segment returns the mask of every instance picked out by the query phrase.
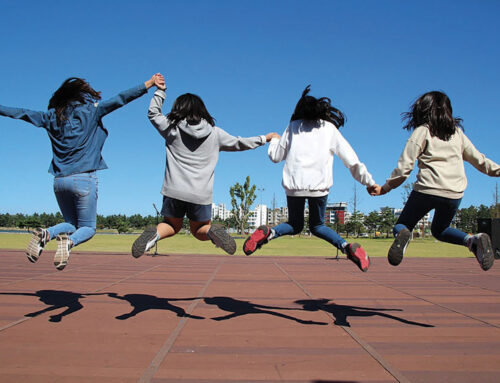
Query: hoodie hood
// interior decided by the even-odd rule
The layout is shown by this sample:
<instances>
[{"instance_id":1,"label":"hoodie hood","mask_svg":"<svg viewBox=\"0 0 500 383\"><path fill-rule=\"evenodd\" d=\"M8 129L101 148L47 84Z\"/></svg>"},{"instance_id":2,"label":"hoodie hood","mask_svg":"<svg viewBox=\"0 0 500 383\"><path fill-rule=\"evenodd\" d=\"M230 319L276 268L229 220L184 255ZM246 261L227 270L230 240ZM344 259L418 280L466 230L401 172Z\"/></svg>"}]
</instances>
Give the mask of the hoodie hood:
<instances>
[{"instance_id":1,"label":"hoodie hood","mask_svg":"<svg viewBox=\"0 0 500 383\"><path fill-rule=\"evenodd\" d=\"M182 131L188 135L196 139L202 139L210 135L213 130L213 127L206 120L202 119L199 124L193 125L190 124L184 119L177 124L177 127Z\"/></svg>"}]
</instances>

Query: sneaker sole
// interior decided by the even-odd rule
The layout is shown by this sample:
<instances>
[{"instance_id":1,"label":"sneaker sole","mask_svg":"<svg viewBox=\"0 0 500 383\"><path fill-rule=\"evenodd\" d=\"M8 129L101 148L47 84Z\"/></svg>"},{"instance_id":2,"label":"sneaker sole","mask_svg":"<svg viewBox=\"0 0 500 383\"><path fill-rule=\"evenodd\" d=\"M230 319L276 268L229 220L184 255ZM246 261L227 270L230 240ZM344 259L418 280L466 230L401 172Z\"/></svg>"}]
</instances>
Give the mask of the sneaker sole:
<instances>
[{"instance_id":1,"label":"sneaker sole","mask_svg":"<svg viewBox=\"0 0 500 383\"><path fill-rule=\"evenodd\" d=\"M243 245L243 250L246 256L250 255L256 251L257 250L261 248L264 243L267 243L267 238L269 237L270 231L268 227L264 225L257 228L257 230L261 230L266 232L263 234L267 237L260 243L257 242L255 249L251 250L246 250L246 248L247 242L251 240L251 236L245 240L244 244Z\"/></svg>"},{"instance_id":2,"label":"sneaker sole","mask_svg":"<svg viewBox=\"0 0 500 383\"><path fill-rule=\"evenodd\" d=\"M133 257L138 258L142 256L146 251L146 247L148 243L148 242L152 240L156 234L156 227L150 226L152 227L147 227L144 231L134 242L132 246L132 253Z\"/></svg>"},{"instance_id":3,"label":"sneaker sole","mask_svg":"<svg viewBox=\"0 0 500 383\"><path fill-rule=\"evenodd\" d=\"M478 251L482 251L483 257L482 262L480 262L481 268L485 271L489 270L494 264L494 255L490 238L488 235L481 235L479 239L478 246Z\"/></svg>"},{"instance_id":4,"label":"sneaker sole","mask_svg":"<svg viewBox=\"0 0 500 383\"><path fill-rule=\"evenodd\" d=\"M222 226L212 225L209 230L208 234L207 234L216 246L222 249L229 254L232 255L236 252L236 243L234 239L228 234Z\"/></svg>"},{"instance_id":5,"label":"sneaker sole","mask_svg":"<svg viewBox=\"0 0 500 383\"><path fill-rule=\"evenodd\" d=\"M399 265L402 261L404 253L406 248L409 243L411 236L411 232L407 229L402 229L399 233L395 239L389 250L388 255L388 260L391 265L395 266Z\"/></svg>"},{"instance_id":6,"label":"sneaker sole","mask_svg":"<svg viewBox=\"0 0 500 383\"><path fill-rule=\"evenodd\" d=\"M54 258L54 264L57 270L62 270L66 267L69 257L70 253L68 249L69 236L65 235L58 235L56 238L58 245Z\"/></svg>"},{"instance_id":7,"label":"sneaker sole","mask_svg":"<svg viewBox=\"0 0 500 383\"><path fill-rule=\"evenodd\" d=\"M40 236L43 232L37 229L36 229L32 232L32 236L26 250L27 259L31 262L34 263L38 260L42 252L43 248L40 247L41 240Z\"/></svg>"},{"instance_id":8,"label":"sneaker sole","mask_svg":"<svg viewBox=\"0 0 500 383\"><path fill-rule=\"evenodd\" d=\"M369 257L367 253L366 255L366 251L365 251L367 262L368 260L368 266L364 268L361 265L361 261L358 257L347 254L347 258L357 265L357 267L363 272L367 272L371 264L370 258ZM359 248L361 248L361 246L357 245L360 247L356 247L356 251Z\"/></svg>"}]
</instances>

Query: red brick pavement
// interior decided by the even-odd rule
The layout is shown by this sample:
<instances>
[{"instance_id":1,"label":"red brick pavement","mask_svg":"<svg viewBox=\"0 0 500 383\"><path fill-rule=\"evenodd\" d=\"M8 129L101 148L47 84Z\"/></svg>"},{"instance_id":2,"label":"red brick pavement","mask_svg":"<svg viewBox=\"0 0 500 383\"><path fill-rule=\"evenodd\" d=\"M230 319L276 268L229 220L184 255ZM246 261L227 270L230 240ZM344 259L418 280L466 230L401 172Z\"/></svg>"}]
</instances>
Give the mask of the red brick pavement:
<instances>
[{"instance_id":1,"label":"red brick pavement","mask_svg":"<svg viewBox=\"0 0 500 383\"><path fill-rule=\"evenodd\" d=\"M43 254L37 265L29 263L21 251L0 250L0 382L118 382L193 383L292 382L297 383L384 382L500 382L500 265L484 273L473 259L405 259L398 268L391 267L384 258L375 258L369 272L364 274L346 259L240 256L170 255L135 259L125 254L87 254L74 252L65 271L58 271L52 266L52 253Z\"/></svg>"}]
</instances>

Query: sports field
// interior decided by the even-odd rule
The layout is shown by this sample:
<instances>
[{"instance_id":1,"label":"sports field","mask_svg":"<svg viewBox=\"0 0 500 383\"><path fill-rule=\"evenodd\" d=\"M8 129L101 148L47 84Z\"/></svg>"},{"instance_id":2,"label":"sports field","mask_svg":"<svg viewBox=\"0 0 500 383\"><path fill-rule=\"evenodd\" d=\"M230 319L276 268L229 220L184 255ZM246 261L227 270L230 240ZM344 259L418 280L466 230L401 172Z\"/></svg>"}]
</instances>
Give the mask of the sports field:
<instances>
[{"instance_id":1,"label":"sports field","mask_svg":"<svg viewBox=\"0 0 500 383\"><path fill-rule=\"evenodd\" d=\"M283 237L270 242L254 254L256 255L285 256L333 256L337 253L336 249L326 242L315 237L300 236ZM467 248L436 241L433 237L426 239L413 239L404 257L474 257ZM190 235L180 234L173 237L160 241L158 245L158 254L226 254L221 250L216 248L209 242L200 242ZM101 252L129 252L133 242L139 235L124 235L98 234L88 242L78 246L78 251ZM348 242L358 242L363 246L371 257L385 257L392 242L392 238L385 239L347 238ZM5 233L0 235L0 249L24 249L29 241L30 234L15 234ZM243 255L242 246L245 239L236 237L237 249L236 255ZM47 245L47 250L56 250L56 241L52 241Z\"/></svg>"}]
</instances>

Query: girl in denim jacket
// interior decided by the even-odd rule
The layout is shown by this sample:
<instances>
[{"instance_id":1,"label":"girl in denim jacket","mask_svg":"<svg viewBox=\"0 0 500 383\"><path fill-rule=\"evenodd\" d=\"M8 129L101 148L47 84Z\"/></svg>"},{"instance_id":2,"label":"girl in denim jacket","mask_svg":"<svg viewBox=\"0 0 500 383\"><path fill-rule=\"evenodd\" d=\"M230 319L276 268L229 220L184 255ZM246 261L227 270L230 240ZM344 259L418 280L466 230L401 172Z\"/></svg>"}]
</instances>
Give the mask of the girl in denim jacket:
<instances>
[{"instance_id":1,"label":"girl in denim jacket","mask_svg":"<svg viewBox=\"0 0 500 383\"><path fill-rule=\"evenodd\" d=\"M58 245L54 260L57 269L62 270L67 264L71 248L91 239L96 231L97 186L98 182L96 171L108 168L101 155L101 151L108 134L102 123L102 118L106 115L145 94L149 88L156 84L158 76L154 75L151 79L106 101L100 103L101 96L83 79L74 77L67 79L55 92L49 102L48 111L44 112L18 108L0 106L0 115L23 120L46 130L51 142L53 156L49 170L54 176L54 192L65 222L58 224L47 229L38 228L34 230L26 252L29 261L36 262L40 256L45 244L53 238L57 239Z\"/></svg>"}]
</instances>

